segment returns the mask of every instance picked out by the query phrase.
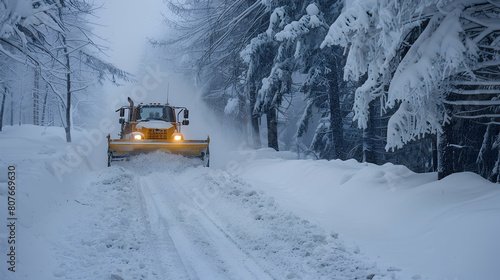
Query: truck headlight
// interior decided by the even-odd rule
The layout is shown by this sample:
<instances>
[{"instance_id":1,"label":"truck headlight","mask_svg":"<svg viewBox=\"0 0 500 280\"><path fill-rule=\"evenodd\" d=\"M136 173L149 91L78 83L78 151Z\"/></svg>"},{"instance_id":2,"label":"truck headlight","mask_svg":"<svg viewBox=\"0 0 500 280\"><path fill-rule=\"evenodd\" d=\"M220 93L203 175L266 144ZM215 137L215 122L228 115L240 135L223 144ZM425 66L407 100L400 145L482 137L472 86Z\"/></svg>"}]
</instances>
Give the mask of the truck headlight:
<instances>
[{"instance_id":1,"label":"truck headlight","mask_svg":"<svg viewBox=\"0 0 500 280\"><path fill-rule=\"evenodd\" d=\"M134 131L134 133L133 131L129 137L129 139L137 140L141 140L145 139L145 135L143 133L136 131Z\"/></svg>"},{"instance_id":2,"label":"truck headlight","mask_svg":"<svg viewBox=\"0 0 500 280\"><path fill-rule=\"evenodd\" d=\"M182 134L178 133L176 134L174 134L173 137L174 141L179 141L183 140L183 138Z\"/></svg>"}]
</instances>

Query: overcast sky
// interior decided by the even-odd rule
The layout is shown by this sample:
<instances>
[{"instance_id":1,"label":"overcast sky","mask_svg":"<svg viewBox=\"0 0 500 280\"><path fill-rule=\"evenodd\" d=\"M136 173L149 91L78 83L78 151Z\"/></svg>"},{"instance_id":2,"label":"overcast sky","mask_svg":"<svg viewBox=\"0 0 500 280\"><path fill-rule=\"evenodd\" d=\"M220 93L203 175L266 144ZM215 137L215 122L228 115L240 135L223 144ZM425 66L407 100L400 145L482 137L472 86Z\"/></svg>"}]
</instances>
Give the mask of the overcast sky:
<instances>
[{"instance_id":1,"label":"overcast sky","mask_svg":"<svg viewBox=\"0 0 500 280\"><path fill-rule=\"evenodd\" d=\"M101 4L104 6L95 14L100 18L95 21L104 26L95 26L94 33L105 38L110 42L106 44L111 49L106 53L110 56L106 60L123 69L131 73L135 73L147 42L147 37L159 36L161 29L166 27L162 24L161 12L166 10L162 0L148 0L144 1L130 0L95 0L96 5Z\"/></svg>"}]
</instances>

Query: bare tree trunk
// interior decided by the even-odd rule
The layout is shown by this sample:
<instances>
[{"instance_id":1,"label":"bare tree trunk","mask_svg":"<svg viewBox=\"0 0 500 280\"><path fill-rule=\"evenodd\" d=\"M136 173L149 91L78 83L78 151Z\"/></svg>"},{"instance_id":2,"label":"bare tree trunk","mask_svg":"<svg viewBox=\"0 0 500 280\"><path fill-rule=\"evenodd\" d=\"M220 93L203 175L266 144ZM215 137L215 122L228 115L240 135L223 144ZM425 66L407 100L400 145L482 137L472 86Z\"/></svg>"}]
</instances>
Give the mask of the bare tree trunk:
<instances>
[{"instance_id":1,"label":"bare tree trunk","mask_svg":"<svg viewBox=\"0 0 500 280\"><path fill-rule=\"evenodd\" d=\"M13 126L14 124L14 98L12 90L10 93L11 104L10 109L11 109L10 112L10 126ZM4 91L7 92L7 91L8 90Z\"/></svg>"},{"instance_id":2,"label":"bare tree trunk","mask_svg":"<svg viewBox=\"0 0 500 280\"><path fill-rule=\"evenodd\" d=\"M63 48L66 61L66 72L67 70L66 79L66 92L67 96L66 105L66 124L65 129L67 142L71 142L71 76L70 57L68 51L67 43L65 34L60 35L62 38ZM59 16L62 22L63 15L62 14L62 8L59 8ZM64 7L65 5L65 0L60 0L61 6Z\"/></svg>"},{"instance_id":3,"label":"bare tree trunk","mask_svg":"<svg viewBox=\"0 0 500 280\"><path fill-rule=\"evenodd\" d=\"M377 158L375 152L376 147L375 146L375 128L374 119L375 115L374 110L375 102L374 100L369 108L369 118L367 123L367 127L363 131L363 162L373 163L377 164Z\"/></svg>"},{"instance_id":4,"label":"bare tree trunk","mask_svg":"<svg viewBox=\"0 0 500 280\"><path fill-rule=\"evenodd\" d=\"M254 113L254 109L256 102L256 89L253 83L250 87L249 97L250 101L250 108L249 108L251 116L251 132L253 143L254 148L261 148L262 144L260 138L259 117L259 115Z\"/></svg>"},{"instance_id":5,"label":"bare tree trunk","mask_svg":"<svg viewBox=\"0 0 500 280\"><path fill-rule=\"evenodd\" d=\"M45 120L46 110L48 94L48 85L46 85L46 90L44 100L42 107L42 111L41 124L44 125L45 125Z\"/></svg>"},{"instance_id":6,"label":"bare tree trunk","mask_svg":"<svg viewBox=\"0 0 500 280\"><path fill-rule=\"evenodd\" d=\"M40 124L39 111L40 81L40 70L37 66L34 70L34 78L33 99L33 123L34 125L38 125Z\"/></svg>"},{"instance_id":7,"label":"bare tree trunk","mask_svg":"<svg viewBox=\"0 0 500 280\"><path fill-rule=\"evenodd\" d=\"M19 113L18 122L18 126L21 126L22 124L22 118L23 120L22 116L23 118L22 113L23 113L22 106L22 100L19 105Z\"/></svg>"},{"instance_id":8,"label":"bare tree trunk","mask_svg":"<svg viewBox=\"0 0 500 280\"><path fill-rule=\"evenodd\" d=\"M47 108L48 110L47 116L48 120L48 123L52 125L53 127L55 124L55 106L51 106Z\"/></svg>"},{"instance_id":9,"label":"bare tree trunk","mask_svg":"<svg viewBox=\"0 0 500 280\"><path fill-rule=\"evenodd\" d=\"M65 36L63 36L64 50L66 58L66 65L67 69L66 80L67 93L66 108L66 125L65 129L66 133L66 138L67 142L71 142L71 88L70 59L66 45L66 41Z\"/></svg>"},{"instance_id":10,"label":"bare tree trunk","mask_svg":"<svg viewBox=\"0 0 500 280\"><path fill-rule=\"evenodd\" d=\"M274 150L279 151L278 140L278 135L277 114L277 110L274 108L272 108L267 111L266 116L267 121L268 139L268 147L271 148L276 149Z\"/></svg>"},{"instance_id":11,"label":"bare tree trunk","mask_svg":"<svg viewBox=\"0 0 500 280\"><path fill-rule=\"evenodd\" d=\"M254 148L262 148L262 145L260 137L259 118L258 114L253 114L252 112L251 119L252 136Z\"/></svg>"},{"instance_id":12,"label":"bare tree trunk","mask_svg":"<svg viewBox=\"0 0 500 280\"><path fill-rule=\"evenodd\" d=\"M437 142L437 138L434 134L434 136L432 136L432 172L436 172L438 168L438 151Z\"/></svg>"},{"instance_id":13,"label":"bare tree trunk","mask_svg":"<svg viewBox=\"0 0 500 280\"><path fill-rule=\"evenodd\" d=\"M333 151L329 152L328 159L345 159L344 156L345 153L344 148L343 125L340 109L339 86L338 71L335 69L329 73L329 90L328 94L330 115L331 132L332 145Z\"/></svg>"},{"instance_id":14,"label":"bare tree trunk","mask_svg":"<svg viewBox=\"0 0 500 280\"><path fill-rule=\"evenodd\" d=\"M454 140L454 136L453 129L454 119L452 118L449 123L442 125L442 132L438 134L437 138L438 168L438 180L440 180L447 176L452 174L455 172L454 163L454 149L452 145ZM447 111L448 115L452 115L453 110L453 106L449 104L445 104L444 108ZM454 100L454 96L449 96L447 100Z\"/></svg>"},{"instance_id":15,"label":"bare tree trunk","mask_svg":"<svg viewBox=\"0 0 500 280\"><path fill-rule=\"evenodd\" d=\"M0 108L0 132L2 131L3 123L3 117L4 113L5 103L7 96L7 89L8 88L4 87L4 91L2 101Z\"/></svg>"},{"instance_id":16,"label":"bare tree trunk","mask_svg":"<svg viewBox=\"0 0 500 280\"><path fill-rule=\"evenodd\" d=\"M453 148L450 144L453 138L452 124L447 124L443 126L443 132L438 134L438 177L439 181L445 177L454 173L453 166Z\"/></svg>"}]
</instances>

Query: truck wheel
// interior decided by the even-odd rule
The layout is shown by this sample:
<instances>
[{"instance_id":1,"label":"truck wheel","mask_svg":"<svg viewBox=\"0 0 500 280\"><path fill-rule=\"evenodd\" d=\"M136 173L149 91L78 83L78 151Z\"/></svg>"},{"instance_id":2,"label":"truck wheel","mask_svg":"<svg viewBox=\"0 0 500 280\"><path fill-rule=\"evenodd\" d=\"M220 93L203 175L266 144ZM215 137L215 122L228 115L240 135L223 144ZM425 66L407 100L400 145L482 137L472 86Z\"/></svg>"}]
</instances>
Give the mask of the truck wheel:
<instances>
[{"instance_id":1,"label":"truck wheel","mask_svg":"<svg viewBox=\"0 0 500 280\"><path fill-rule=\"evenodd\" d=\"M206 150L202 155L203 166L205 167L209 167L210 161L210 156L209 147L208 145Z\"/></svg>"},{"instance_id":2,"label":"truck wheel","mask_svg":"<svg viewBox=\"0 0 500 280\"><path fill-rule=\"evenodd\" d=\"M112 152L110 151L108 151L108 167L112 166L111 165L112 157Z\"/></svg>"}]
</instances>

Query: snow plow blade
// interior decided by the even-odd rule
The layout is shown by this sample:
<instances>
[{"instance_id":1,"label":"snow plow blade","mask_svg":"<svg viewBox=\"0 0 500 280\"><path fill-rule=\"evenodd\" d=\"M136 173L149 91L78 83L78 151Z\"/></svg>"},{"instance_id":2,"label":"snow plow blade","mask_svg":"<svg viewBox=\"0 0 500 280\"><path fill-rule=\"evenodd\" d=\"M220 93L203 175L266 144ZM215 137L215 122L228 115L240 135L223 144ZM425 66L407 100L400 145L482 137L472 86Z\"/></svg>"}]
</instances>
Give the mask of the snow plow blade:
<instances>
[{"instance_id":1,"label":"snow plow blade","mask_svg":"<svg viewBox=\"0 0 500 280\"><path fill-rule=\"evenodd\" d=\"M110 165L112 161L118 160L139 154L148 153L156 151L160 151L172 154L177 154L188 157L199 157L204 161L206 166L208 166L209 147L208 149L209 142L209 138L206 140L183 140L174 142L166 140L140 140L118 139L109 140L108 153L108 165Z\"/></svg>"}]
</instances>

